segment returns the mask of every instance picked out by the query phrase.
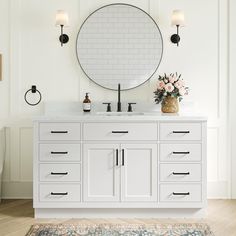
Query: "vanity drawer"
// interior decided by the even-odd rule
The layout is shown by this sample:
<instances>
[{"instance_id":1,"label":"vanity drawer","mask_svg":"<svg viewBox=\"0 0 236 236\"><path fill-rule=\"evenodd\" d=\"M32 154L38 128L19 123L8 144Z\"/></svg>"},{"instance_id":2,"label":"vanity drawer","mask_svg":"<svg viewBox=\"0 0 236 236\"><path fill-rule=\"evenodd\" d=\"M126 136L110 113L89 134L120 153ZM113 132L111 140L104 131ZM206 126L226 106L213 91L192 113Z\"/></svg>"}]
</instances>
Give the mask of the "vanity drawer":
<instances>
[{"instance_id":1,"label":"vanity drawer","mask_svg":"<svg viewBox=\"0 0 236 236\"><path fill-rule=\"evenodd\" d=\"M182 182L197 181L201 181L201 164L160 164L160 181L167 182Z\"/></svg>"},{"instance_id":2,"label":"vanity drawer","mask_svg":"<svg viewBox=\"0 0 236 236\"><path fill-rule=\"evenodd\" d=\"M155 123L85 123L83 129L83 136L84 140L157 140L157 124Z\"/></svg>"},{"instance_id":3,"label":"vanity drawer","mask_svg":"<svg viewBox=\"0 0 236 236\"><path fill-rule=\"evenodd\" d=\"M56 123L51 122L53 123L40 123L39 130L39 136L40 140L46 140L44 141L51 140L80 140L80 123Z\"/></svg>"},{"instance_id":4,"label":"vanity drawer","mask_svg":"<svg viewBox=\"0 0 236 236\"><path fill-rule=\"evenodd\" d=\"M166 141L173 140L201 140L201 135L202 137L201 130L202 128L201 123L160 123L160 140Z\"/></svg>"},{"instance_id":5,"label":"vanity drawer","mask_svg":"<svg viewBox=\"0 0 236 236\"><path fill-rule=\"evenodd\" d=\"M161 184L160 187L160 202L201 202L202 200L202 188L201 184Z\"/></svg>"},{"instance_id":6,"label":"vanity drawer","mask_svg":"<svg viewBox=\"0 0 236 236\"><path fill-rule=\"evenodd\" d=\"M163 161L173 162L190 161L201 161L202 152L201 145L202 144L160 144L160 160Z\"/></svg>"},{"instance_id":7,"label":"vanity drawer","mask_svg":"<svg viewBox=\"0 0 236 236\"><path fill-rule=\"evenodd\" d=\"M80 164L40 164L39 171L39 175L40 181L53 182L68 182L72 181L77 182L75 181L80 181L81 170L80 169Z\"/></svg>"},{"instance_id":8,"label":"vanity drawer","mask_svg":"<svg viewBox=\"0 0 236 236\"><path fill-rule=\"evenodd\" d=\"M39 189L39 198L41 202L51 201L52 202L61 202L59 201L66 202L80 202L81 198L81 195L80 184L40 184Z\"/></svg>"},{"instance_id":9,"label":"vanity drawer","mask_svg":"<svg viewBox=\"0 0 236 236\"><path fill-rule=\"evenodd\" d=\"M40 161L47 161L54 162L67 161L65 162L74 161L80 161L80 144L40 144L39 147L39 157Z\"/></svg>"}]
</instances>

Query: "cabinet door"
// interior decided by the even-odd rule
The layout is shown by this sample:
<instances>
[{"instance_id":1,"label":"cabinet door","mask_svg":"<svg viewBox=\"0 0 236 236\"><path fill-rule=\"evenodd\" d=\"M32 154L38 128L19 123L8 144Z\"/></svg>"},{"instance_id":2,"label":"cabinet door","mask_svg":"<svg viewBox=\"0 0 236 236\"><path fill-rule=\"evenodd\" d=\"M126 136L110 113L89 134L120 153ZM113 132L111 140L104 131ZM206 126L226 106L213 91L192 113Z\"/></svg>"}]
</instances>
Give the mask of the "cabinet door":
<instances>
[{"instance_id":1,"label":"cabinet door","mask_svg":"<svg viewBox=\"0 0 236 236\"><path fill-rule=\"evenodd\" d=\"M121 193L122 201L157 201L157 144L125 144L121 146Z\"/></svg>"},{"instance_id":2,"label":"cabinet door","mask_svg":"<svg viewBox=\"0 0 236 236\"><path fill-rule=\"evenodd\" d=\"M84 192L83 190L84 201L97 201L95 202L104 201L119 201L120 199L119 195L120 177L120 172L118 164L118 152L119 146L116 144L84 144L83 148L84 152L83 159L83 180Z\"/></svg>"}]
</instances>

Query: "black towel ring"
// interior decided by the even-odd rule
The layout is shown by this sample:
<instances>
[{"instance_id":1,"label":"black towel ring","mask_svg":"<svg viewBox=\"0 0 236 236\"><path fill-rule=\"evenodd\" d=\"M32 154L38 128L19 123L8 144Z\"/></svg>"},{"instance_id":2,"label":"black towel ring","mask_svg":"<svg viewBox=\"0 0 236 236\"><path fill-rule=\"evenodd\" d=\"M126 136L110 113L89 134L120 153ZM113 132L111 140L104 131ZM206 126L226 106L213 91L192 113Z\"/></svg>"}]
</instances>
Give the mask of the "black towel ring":
<instances>
[{"instance_id":1,"label":"black towel ring","mask_svg":"<svg viewBox=\"0 0 236 236\"><path fill-rule=\"evenodd\" d=\"M42 96L40 92L41 91L38 91L35 85L32 85L31 89L27 90L24 96L25 102L29 105L34 106L40 103L42 98ZM32 93L36 93L36 91L39 95L39 101L35 103L31 103L27 101L27 94L31 91Z\"/></svg>"}]
</instances>

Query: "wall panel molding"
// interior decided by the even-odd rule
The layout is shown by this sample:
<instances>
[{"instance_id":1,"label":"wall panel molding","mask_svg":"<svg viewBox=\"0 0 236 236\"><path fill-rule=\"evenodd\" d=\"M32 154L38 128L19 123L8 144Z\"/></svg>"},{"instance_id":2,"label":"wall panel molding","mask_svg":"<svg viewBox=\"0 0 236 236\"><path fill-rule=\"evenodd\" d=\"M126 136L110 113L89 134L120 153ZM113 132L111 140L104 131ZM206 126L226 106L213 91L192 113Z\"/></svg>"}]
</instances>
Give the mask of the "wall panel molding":
<instances>
[{"instance_id":1,"label":"wall panel molding","mask_svg":"<svg viewBox=\"0 0 236 236\"><path fill-rule=\"evenodd\" d=\"M10 149L10 181L19 181L20 179L20 157L19 153L20 149L20 145L19 147L20 142L19 127L11 127L10 130L10 145L9 143Z\"/></svg>"},{"instance_id":2,"label":"wall panel molding","mask_svg":"<svg viewBox=\"0 0 236 236\"><path fill-rule=\"evenodd\" d=\"M2 199L32 199L33 193L33 183L31 182L15 182L9 181L11 182L5 181L3 181L2 184Z\"/></svg>"},{"instance_id":3,"label":"wall panel molding","mask_svg":"<svg viewBox=\"0 0 236 236\"><path fill-rule=\"evenodd\" d=\"M214 182L208 182L207 185L207 193L208 199L228 199L228 181L216 181Z\"/></svg>"},{"instance_id":4,"label":"wall panel molding","mask_svg":"<svg viewBox=\"0 0 236 236\"><path fill-rule=\"evenodd\" d=\"M25 182L26 181L31 182L33 177L33 132L33 128L31 127L20 127L19 130L19 146L20 166L19 171L20 169L20 180L21 182Z\"/></svg>"}]
</instances>

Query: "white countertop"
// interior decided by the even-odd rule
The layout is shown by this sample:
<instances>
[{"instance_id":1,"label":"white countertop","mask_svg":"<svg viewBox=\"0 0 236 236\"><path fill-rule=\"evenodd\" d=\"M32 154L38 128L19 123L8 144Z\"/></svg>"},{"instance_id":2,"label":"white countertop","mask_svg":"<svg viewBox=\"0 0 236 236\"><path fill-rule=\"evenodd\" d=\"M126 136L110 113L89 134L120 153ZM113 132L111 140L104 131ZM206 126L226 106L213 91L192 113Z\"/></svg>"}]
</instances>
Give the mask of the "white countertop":
<instances>
[{"instance_id":1,"label":"white countertop","mask_svg":"<svg viewBox=\"0 0 236 236\"><path fill-rule=\"evenodd\" d=\"M199 114L185 113L174 114L170 114L158 112L145 112L142 114L131 114L133 113L122 115L124 114L118 115L109 115L109 113L105 114L89 113L77 112L73 112L75 113L59 113L49 114L37 117L34 118L34 121L72 121L76 122L83 121L89 122L118 121L177 121L175 120L184 121L190 120L193 121L206 121L207 117Z\"/></svg>"},{"instance_id":2,"label":"white countertop","mask_svg":"<svg viewBox=\"0 0 236 236\"><path fill-rule=\"evenodd\" d=\"M44 114L33 118L33 121L43 121L48 122L53 121L84 122L104 122L125 121L178 121L206 121L207 117L204 115L196 113L192 108L194 108L192 103L185 107L185 109L181 108L181 112L176 114L166 113L160 112L160 105L153 104L149 103L140 102L133 106L135 112L105 112L106 108L101 102L93 103L92 112L86 113L82 111L82 102L46 102L45 105ZM127 109L127 104L123 102L123 110ZM113 102L112 107L113 111L116 107L116 104ZM191 110L186 108L186 107L191 108Z\"/></svg>"}]
</instances>

